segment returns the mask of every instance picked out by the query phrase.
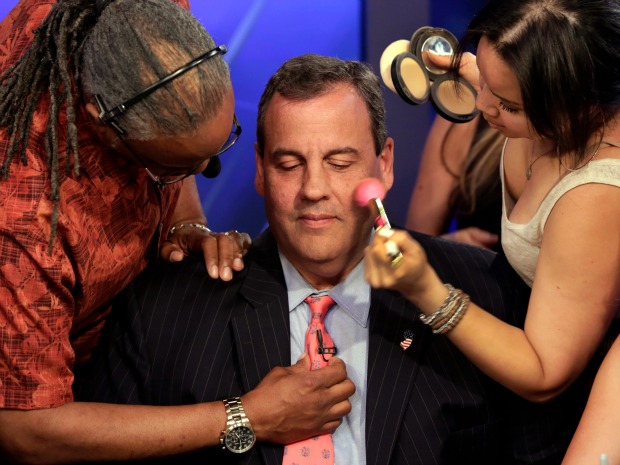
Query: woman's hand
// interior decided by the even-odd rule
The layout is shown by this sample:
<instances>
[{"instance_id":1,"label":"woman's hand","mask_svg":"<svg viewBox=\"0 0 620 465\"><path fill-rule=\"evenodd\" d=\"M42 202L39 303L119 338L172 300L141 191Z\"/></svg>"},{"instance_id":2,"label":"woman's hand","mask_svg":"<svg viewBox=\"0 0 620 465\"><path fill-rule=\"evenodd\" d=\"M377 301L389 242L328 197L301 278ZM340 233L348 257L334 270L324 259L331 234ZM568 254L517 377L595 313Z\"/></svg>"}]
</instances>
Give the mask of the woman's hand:
<instances>
[{"instance_id":1,"label":"woman's hand","mask_svg":"<svg viewBox=\"0 0 620 465\"><path fill-rule=\"evenodd\" d=\"M185 223L174 226L160 250L161 257L166 260L173 261L181 261L187 255L202 252L209 276L215 279L219 278L225 281L232 280L232 271L240 271L244 268L243 258L251 246L251 240L248 234L235 231L220 233L210 231L206 226L199 224L189 224Z\"/></svg>"},{"instance_id":2,"label":"woman's hand","mask_svg":"<svg viewBox=\"0 0 620 465\"><path fill-rule=\"evenodd\" d=\"M424 312L432 312L445 298L447 291L433 269L428 263L425 251L406 231L380 228L365 251L365 277L371 286L377 288L384 288L400 292L403 296L416 305ZM402 260L394 261L388 253L390 246L390 241L396 244L402 253Z\"/></svg>"},{"instance_id":3,"label":"woman's hand","mask_svg":"<svg viewBox=\"0 0 620 465\"><path fill-rule=\"evenodd\" d=\"M466 52L462 54L459 70L459 75L473 86L476 92L480 93L480 75L476 61L476 56L469 52ZM443 55L430 52L428 52L425 58L432 62L436 66L446 70L450 68L452 57L451 55Z\"/></svg>"}]
</instances>

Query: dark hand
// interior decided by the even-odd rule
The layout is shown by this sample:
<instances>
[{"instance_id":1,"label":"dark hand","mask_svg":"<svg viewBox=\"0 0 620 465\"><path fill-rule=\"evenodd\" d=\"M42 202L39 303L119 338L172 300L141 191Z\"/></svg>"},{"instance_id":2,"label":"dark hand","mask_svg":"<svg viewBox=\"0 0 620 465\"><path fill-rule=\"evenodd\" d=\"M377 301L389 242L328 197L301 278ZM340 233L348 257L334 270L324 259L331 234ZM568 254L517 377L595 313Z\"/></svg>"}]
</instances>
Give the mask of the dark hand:
<instances>
[{"instance_id":1,"label":"dark hand","mask_svg":"<svg viewBox=\"0 0 620 465\"><path fill-rule=\"evenodd\" d=\"M349 398L355 391L355 385L347 378L345 365L340 358L332 357L325 368L310 371L310 358L305 354L295 365L288 367L277 367L270 371L257 387L242 397L246 413L257 435L257 440L283 444L287 444L311 437L331 432L339 426L342 420L351 410Z\"/></svg>"},{"instance_id":2,"label":"dark hand","mask_svg":"<svg viewBox=\"0 0 620 465\"><path fill-rule=\"evenodd\" d=\"M239 271L243 269L243 257L251 247L251 240L248 234L235 231L220 233L213 232L193 226L181 228L177 227L160 249L161 258L171 261L180 261L187 255L202 252L209 275L215 279L219 277L226 282L232 279L232 271Z\"/></svg>"}]
</instances>

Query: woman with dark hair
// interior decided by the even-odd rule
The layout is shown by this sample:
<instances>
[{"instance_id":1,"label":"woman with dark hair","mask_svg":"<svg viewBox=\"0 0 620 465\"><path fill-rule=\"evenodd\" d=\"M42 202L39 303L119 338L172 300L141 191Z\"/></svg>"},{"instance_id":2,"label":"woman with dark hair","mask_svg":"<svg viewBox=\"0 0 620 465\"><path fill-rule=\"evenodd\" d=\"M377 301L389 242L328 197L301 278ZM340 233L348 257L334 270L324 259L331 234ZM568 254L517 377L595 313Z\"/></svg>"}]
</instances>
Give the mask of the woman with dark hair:
<instances>
[{"instance_id":1,"label":"woman with dark hair","mask_svg":"<svg viewBox=\"0 0 620 465\"><path fill-rule=\"evenodd\" d=\"M491 316L458 290L441 282L427 261L421 248L403 231L377 234L367 254L367 277L373 286L398 290L421 309L421 319L437 334L445 334L465 355L492 378L528 400L543 403L564 391L582 372L600 344L617 311L620 294L620 86L620 5L614 0L492 0L473 18L457 55L453 66L478 89L477 106L490 126L506 136L500 168L503 192L502 246L509 261L532 290L524 329L513 327ZM387 240L399 245L404 258L392 260L384 253ZM477 57L463 51L467 44L477 45Z\"/></svg>"},{"instance_id":2,"label":"woman with dark hair","mask_svg":"<svg viewBox=\"0 0 620 465\"><path fill-rule=\"evenodd\" d=\"M189 253L203 253L209 275L230 281L233 270L240 270L250 237L236 232L211 234L200 204L193 174L215 175L213 161L235 142L241 130L234 114L234 98L228 67L222 57L227 47L218 46L190 12L187 0L60 0L56 1L22 0L0 24L0 177L0 461L58 463L155 457L216 445L226 420L224 405L220 402L179 407L140 407L73 402L72 384L75 372L96 346L111 300L156 257L178 262ZM299 416L300 404L293 401L286 412ZM341 371L330 379L346 377ZM323 419L319 413L313 427Z\"/></svg>"}]
</instances>

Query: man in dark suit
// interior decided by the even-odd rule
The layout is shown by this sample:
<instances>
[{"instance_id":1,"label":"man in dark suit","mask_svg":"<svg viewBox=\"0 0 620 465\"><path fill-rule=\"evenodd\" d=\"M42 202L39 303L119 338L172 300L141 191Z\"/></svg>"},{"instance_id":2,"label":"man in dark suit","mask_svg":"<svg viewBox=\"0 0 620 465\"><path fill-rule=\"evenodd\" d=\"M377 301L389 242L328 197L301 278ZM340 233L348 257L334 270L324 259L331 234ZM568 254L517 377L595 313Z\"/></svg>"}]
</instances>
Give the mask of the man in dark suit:
<instances>
[{"instance_id":1,"label":"man in dark suit","mask_svg":"<svg viewBox=\"0 0 620 465\"><path fill-rule=\"evenodd\" d=\"M309 55L287 61L270 80L259 105L255 188L264 197L270 228L259 237L244 260L246 267L229 282L210 280L201 261L186 260L176 264L164 263L148 270L119 297L104 336L102 356L78 382L78 399L156 405L173 405L217 401L237 395L246 412L243 424L252 427L258 442L246 452L236 454L216 446L184 459L212 463L282 464L283 445L299 438L299 432L289 433L280 425L306 421L314 410L324 415L331 406L311 403L299 411L299 418L283 417L287 405L302 398L311 381L287 392L276 387L304 350L304 332L310 319L304 298L311 294L329 294L337 303L324 320L339 353L329 361L343 360L357 391L350 397L351 409L333 435L336 464L501 464L513 462L511 427L501 405L510 395L474 367L445 337L432 335L429 327L420 322L417 309L397 292L370 289L364 278L364 250L372 234L373 221L368 211L353 202L353 189L363 178L376 177L388 191L393 181L393 140L387 136L381 89L371 69L360 63ZM529 292L504 259L482 249L414 233L441 278L459 287L480 305L513 324L522 323ZM295 367L310 365L305 355ZM406 338L410 344L405 350L401 344Z\"/></svg>"}]
</instances>

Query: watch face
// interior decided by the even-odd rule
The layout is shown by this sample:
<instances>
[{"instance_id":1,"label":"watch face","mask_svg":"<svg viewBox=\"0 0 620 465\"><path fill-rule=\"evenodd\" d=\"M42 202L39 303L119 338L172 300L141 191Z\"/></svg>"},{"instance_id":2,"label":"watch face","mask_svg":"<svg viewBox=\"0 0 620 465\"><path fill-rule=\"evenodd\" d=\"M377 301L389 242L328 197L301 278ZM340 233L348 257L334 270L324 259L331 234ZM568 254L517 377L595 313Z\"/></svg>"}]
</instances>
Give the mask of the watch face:
<instances>
[{"instance_id":1,"label":"watch face","mask_svg":"<svg viewBox=\"0 0 620 465\"><path fill-rule=\"evenodd\" d=\"M239 426L234 428L227 433L224 441L227 448L231 451L237 453L242 453L248 451L253 445L255 441L255 434L253 430L246 426Z\"/></svg>"}]
</instances>

